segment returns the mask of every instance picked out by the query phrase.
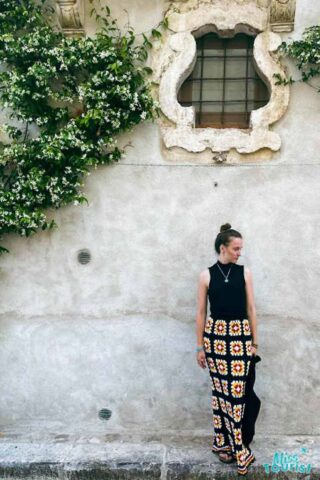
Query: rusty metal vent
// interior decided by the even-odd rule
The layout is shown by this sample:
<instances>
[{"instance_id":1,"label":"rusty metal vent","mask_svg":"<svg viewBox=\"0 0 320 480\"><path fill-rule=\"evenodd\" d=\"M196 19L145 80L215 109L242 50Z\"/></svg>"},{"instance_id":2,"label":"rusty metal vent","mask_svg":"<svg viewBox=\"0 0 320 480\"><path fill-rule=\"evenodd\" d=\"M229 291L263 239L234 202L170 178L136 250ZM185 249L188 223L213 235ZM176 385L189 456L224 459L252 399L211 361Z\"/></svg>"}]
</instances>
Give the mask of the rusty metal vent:
<instances>
[{"instance_id":1,"label":"rusty metal vent","mask_svg":"<svg viewBox=\"0 0 320 480\"><path fill-rule=\"evenodd\" d=\"M80 264L86 264L90 262L91 258L91 254L89 250L87 249L83 249L78 252L78 257L77 257Z\"/></svg>"},{"instance_id":2,"label":"rusty metal vent","mask_svg":"<svg viewBox=\"0 0 320 480\"><path fill-rule=\"evenodd\" d=\"M99 418L104 419L102 420L107 420L111 417L112 413L111 410L104 408L99 411Z\"/></svg>"}]
</instances>

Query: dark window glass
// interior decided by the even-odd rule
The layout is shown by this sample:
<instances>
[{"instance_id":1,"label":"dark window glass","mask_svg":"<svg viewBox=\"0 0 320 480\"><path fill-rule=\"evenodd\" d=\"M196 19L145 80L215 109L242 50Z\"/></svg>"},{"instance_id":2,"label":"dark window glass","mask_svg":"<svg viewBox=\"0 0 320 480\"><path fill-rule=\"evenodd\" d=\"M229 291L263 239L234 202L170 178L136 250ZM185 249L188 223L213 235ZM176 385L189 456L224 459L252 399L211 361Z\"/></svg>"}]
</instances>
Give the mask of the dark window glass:
<instances>
[{"instance_id":1,"label":"dark window glass","mask_svg":"<svg viewBox=\"0 0 320 480\"><path fill-rule=\"evenodd\" d=\"M194 105L196 113L196 127L235 128L249 128L250 112L263 106L269 101L269 94L268 89L255 70L253 60L253 46L254 38L243 34L238 34L231 38L223 39L213 32L197 39L197 60L194 70L182 85L178 94L178 100L181 105L186 106Z\"/></svg>"}]
</instances>

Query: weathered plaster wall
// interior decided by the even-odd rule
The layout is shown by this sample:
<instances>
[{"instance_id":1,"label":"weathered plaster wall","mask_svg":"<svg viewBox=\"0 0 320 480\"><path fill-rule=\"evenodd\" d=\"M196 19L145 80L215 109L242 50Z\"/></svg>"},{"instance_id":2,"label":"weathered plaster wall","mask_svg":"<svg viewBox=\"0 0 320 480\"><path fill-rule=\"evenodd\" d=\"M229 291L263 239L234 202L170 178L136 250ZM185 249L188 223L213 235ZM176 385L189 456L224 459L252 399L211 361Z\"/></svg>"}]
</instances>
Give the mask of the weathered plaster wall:
<instances>
[{"instance_id":1,"label":"weathered plaster wall","mask_svg":"<svg viewBox=\"0 0 320 480\"><path fill-rule=\"evenodd\" d=\"M179 161L166 157L157 124L144 124L118 140L122 145L131 140L133 147L119 164L94 170L87 179L85 190L90 206L71 206L51 213L59 225L59 230L39 234L29 239L7 237L4 243L12 252L0 259L1 296L0 311L0 423L38 419L90 423L92 428L104 428L108 431L211 430L210 382L208 370L203 371L197 366L194 352L196 300L198 273L215 261L213 242L220 225L227 221L244 234L243 262L252 268L259 327L259 353L263 360L257 367L256 391L262 402L257 433L319 434L318 406L319 390L319 297L317 293L320 256L319 242L320 166L319 149L320 95L306 85L296 84L292 88L289 108L285 116L272 127L282 138L282 150L268 157L258 155L234 165L217 165L205 161L197 165L197 155L181 155ZM165 7L164 1L108 1L117 18L125 7L137 32L146 30L158 22ZM320 7L305 0L298 0L295 36L319 17ZM79 265L76 252L82 248L89 248L93 257L89 265ZM109 408L113 414L106 424L97 417L101 408ZM87 14L86 27L88 32L94 30Z\"/></svg>"}]
</instances>

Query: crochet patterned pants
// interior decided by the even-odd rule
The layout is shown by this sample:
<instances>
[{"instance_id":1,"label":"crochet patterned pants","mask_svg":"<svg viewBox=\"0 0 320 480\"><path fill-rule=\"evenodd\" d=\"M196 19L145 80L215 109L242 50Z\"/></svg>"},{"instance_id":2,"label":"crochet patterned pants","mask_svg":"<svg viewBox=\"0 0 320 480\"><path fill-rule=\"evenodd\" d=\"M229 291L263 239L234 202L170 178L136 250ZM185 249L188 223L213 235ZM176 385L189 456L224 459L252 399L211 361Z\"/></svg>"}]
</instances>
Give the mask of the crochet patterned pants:
<instances>
[{"instance_id":1,"label":"crochet patterned pants","mask_svg":"<svg viewBox=\"0 0 320 480\"><path fill-rule=\"evenodd\" d=\"M230 454L236 459L238 472L241 476L246 474L249 466L255 459L248 445L244 445L242 438L242 421L245 408L245 388L252 356L251 349L252 336L249 319L213 319L209 316L206 321L204 333L204 348L212 384L212 403L214 434L212 452L226 452Z\"/></svg>"}]
</instances>

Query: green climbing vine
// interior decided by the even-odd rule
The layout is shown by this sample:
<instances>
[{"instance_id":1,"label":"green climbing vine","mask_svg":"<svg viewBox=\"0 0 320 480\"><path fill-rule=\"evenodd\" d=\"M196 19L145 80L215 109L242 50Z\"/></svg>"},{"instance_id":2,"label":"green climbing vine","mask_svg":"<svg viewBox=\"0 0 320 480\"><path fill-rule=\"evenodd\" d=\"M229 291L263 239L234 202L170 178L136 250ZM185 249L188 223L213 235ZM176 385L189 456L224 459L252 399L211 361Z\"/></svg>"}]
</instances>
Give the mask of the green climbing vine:
<instances>
[{"instance_id":1,"label":"green climbing vine","mask_svg":"<svg viewBox=\"0 0 320 480\"><path fill-rule=\"evenodd\" d=\"M292 58L296 64L301 73L301 80L308 83L310 79L320 76L320 26L317 25L306 28L303 33L301 40L297 40L290 42L284 42L280 45L279 52L282 54ZM277 80L276 84L290 84L294 83L292 76L286 79L282 78L280 74L274 74ZM320 92L320 88L316 89Z\"/></svg>"},{"instance_id":2,"label":"green climbing vine","mask_svg":"<svg viewBox=\"0 0 320 480\"><path fill-rule=\"evenodd\" d=\"M147 119L154 119L159 111L159 106L152 98L148 76L152 71L145 64L153 40L161 35L160 29L167 26L165 20L138 40L132 28L128 25L122 34L108 7L99 8L93 4L91 14L95 15L99 28L94 38L68 38L56 27L55 14L43 1L39 4L30 0L0 0L0 106L6 118L2 126L2 140L0 144L0 238L9 233L14 233L27 237L36 232L57 227L55 221L47 221L46 209L55 209L68 204L81 204L87 201L82 191L84 178L92 167L118 161L125 151L117 147L116 134L129 130L135 125ZM0 254L8 251L5 247L0 246Z\"/></svg>"}]
</instances>

